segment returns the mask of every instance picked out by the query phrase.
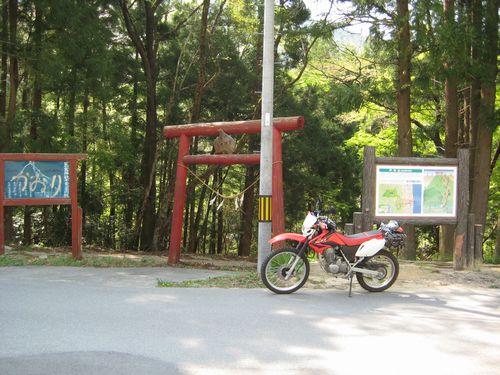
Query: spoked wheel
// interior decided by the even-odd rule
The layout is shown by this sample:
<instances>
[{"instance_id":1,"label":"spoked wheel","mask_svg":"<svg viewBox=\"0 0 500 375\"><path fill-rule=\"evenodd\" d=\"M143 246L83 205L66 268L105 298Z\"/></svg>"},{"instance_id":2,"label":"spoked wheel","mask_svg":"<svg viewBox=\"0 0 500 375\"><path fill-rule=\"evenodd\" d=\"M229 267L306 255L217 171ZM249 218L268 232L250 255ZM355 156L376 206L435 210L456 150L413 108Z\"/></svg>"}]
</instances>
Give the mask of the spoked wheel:
<instances>
[{"instance_id":1,"label":"spoked wheel","mask_svg":"<svg viewBox=\"0 0 500 375\"><path fill-rule=\"evenodd\" d=\"M265 260L261 268L261 279L268 289L278 294L286 294L291 293L299 289L304 285L308 278L310 270L309 262L305 256L299 257L297 249L289 248L285 248L272 253ZM295 263L295 267L291 273L290 271Z\"/></svg>"},{"instance_id":2,"label":"spoked wheel","mask_svg":"<svg viewBox=\"0 0 500 375\"><path fill-rule=\"evenodd\" d=\"M375 255L364 262L360 267L374 271L377 271L377 275L374 276L360 273L356 273L356 277L360 285L366 290L372 292L380 292L389 288L397 279L399 272L399 265L395 256L387 250L381 250Z\"/></svg>"}]
</instances>

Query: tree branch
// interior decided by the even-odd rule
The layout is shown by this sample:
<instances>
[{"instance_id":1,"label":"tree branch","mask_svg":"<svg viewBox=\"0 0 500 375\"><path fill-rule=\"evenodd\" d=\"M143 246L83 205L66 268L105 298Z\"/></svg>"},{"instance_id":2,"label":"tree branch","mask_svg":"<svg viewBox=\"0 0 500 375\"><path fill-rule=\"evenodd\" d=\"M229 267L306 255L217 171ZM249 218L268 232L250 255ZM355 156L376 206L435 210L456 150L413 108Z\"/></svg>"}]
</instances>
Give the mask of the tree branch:
<instances>
[{"instance_id":1,"label":"tree branch","mask_svg":"<svg viewBox=\"0 0 500 375\"><path fill-rule=\"evenodd\" d=\"M432 140L436 148L436 150L440 155L444 154L445 149L441 139L438 131L432 132L432 129L430 129L417 120L413 118L411 118L411 123L412 123L422 130L425 135L431 140Z\"/></svg>"},{"instance_id":2,"label":"tree branch","mask_svg":"<svg viewBox=\"0 0 500 375\"><path fill-rule=\"evenodd\" d=\"M164 0L156 0L152 7L154 13L156 10L161 4Z\"/></svg>"},{"instance_id":3,"label":"tree branch","mask_svg":"<svg viewBox=\"0 0 500 375\"><path fill-rule=\"evenodd\" d=\"M203 3L199 5L198 5L191 13L177 24L175 28L161 35L160 34L160 39L163 40L168 36L170 35L171 36L176 34L186 23L196 12L202 8L203 4Z\"/></svg>"},{"instance_id":4,"label":"tree branch","mask_svg":"<svg viewBox=\"0 0 500 375\"><path fill-rule=\"evenodd\" d=\"M144 62L147 62L148 60L146 49L141 39L133 21L130 15L126 0L119 0L120 6L122 10L122 13L124 17L125 25L129 35L133 42L136 48Z\"/></svg>"},{"instance_id":5,"label":"tree branch","mask_svg":"<svg viewBox=\"0 0 500 375\"><path fill-rule=\"evenodd\" d=\"M500 140L497 145L496 151L491 163L490 168L490 177L496 165L496 163L500 155Z\"/></svg>"}]
</instances>

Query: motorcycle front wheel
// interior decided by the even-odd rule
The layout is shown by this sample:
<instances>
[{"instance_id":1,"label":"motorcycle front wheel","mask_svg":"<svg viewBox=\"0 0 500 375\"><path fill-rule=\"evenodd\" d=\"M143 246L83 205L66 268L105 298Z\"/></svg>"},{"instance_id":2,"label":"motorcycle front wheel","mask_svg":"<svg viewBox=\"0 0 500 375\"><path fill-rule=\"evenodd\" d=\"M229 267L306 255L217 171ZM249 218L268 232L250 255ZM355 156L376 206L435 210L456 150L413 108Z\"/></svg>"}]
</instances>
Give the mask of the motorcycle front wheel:
<instances>
[{"instance_id":1,"label":"motorcycle front wheel","mask_svg":"<svg viewBox=\"0 0 500 375\"><path fill-rule=\"evenodd\" d=\"M375 255L369 258L361 264L361 267L374 271L377 271L377 275L373 276L360 273L356 273L357 280L361 287L370 292L381 292L393 285L397 278L399 273L399 265L395 256L387 250L381 250Z\"/></svg>"},{"instance_id":2,"label":"motorcycle front wheel","mask_svg":"<svg viewBox=\"0 0 500 375\"><path fill-rule=\"evenodd\" d=\"M284 248L272 253L266 258L261 267L261 278L266 287L275 293L280 294L289 294L299 289L304 285L308 278L310 270L309 262L305 256L299 257L297 249L289 248ZM296 263L294 270L290 275L289 272L294 263Z\"/></svg>"}]
</instances>

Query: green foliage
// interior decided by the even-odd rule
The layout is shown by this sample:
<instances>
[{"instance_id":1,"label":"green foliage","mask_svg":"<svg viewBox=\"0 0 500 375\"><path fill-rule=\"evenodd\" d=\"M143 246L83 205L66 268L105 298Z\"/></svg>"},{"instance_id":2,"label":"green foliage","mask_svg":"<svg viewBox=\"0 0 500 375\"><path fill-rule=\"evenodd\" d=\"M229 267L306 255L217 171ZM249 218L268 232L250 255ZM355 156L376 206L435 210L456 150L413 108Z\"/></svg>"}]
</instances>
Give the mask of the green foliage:
<instances>
[{"instance_id":1,"label":"green foliage","mask_svg":"<svg viewBox=\"0 0 500 375\"><path fill-rule=\"evenodd\" d=\"M19 2L20 12L17 52L21 76L16 117L11 125L12 137L5 152L79 152L88 154L86 162L80 164L80 178L86 181L79 186L79 200L85 214L84 235L86 243L125 249L137 248L137 235L141 228L141 207L144 200L144 179L147 87L143 62L127 31L119 2L62 0L42 0L35 2ZM304 131L283 134L286 224L288 230L298 229L308 206L321 196L326 206L336 206L338 222L352 222L352 212L359 210L363 146L376 146L379 157L397 155L396 50L396 3L392 1L355 0L345 19L371 22L369 38L361 48L339 42L333 33L344 21L312 20L302 0L280 1L276 8L275 116L304 115L306 120ZM159 140L155 184L155 221L158 249L167 248L177 156L177 142L162 140L162 126L191 122L195 91L199 83L201 16L200 1L160 1L155 16L155 42L157 85L156 91L157 135ZM208 15L200 121L231 121L258 117L260 102L262 3L248 0L213 0ZM471 61L466 44L475 38L464 8L457 9L456 25L448 26L444 21L442 2L435 0L411 1L410 19L412 48L411 86L414 154L418 156L441 156L444 138L444 81L452 72L462 77L482 77L484 66ZM199 252L209 252L210 244L220 238L224 252L236 252L240 233L240 211L228 199L214 215L209 203L213 196L208 191L200 204L203 188L198 184L189 198L186 215L200 214ZM33 209L33 241L47 245L62 245L70 242L70 214L67 207ZM490 262L494 253L495 226L498 216L500 176L497 167L492 171L484 257ZM220 192L229 196L244 189L245 167L235 166L222 169L225 178ZM127 2L138 36L144 41L146 36L145 0ZM434 254L437 236L432 229L421 229L422 254ZM14 209L15 234L11 241L19 243L24 225L22 208ZM39 82L42 95L41 108L33 107L35 82ZM198 152L211 152L211 139L199 139ZM41 42L35 42L36 15L41 15ZM5 121L0 118L0 138L9 139ZM196 174L207 174L212 185L214 172L199 166ZM458 83L461 94L468 87L465 78ZM236 137L244 149L248 147L246 137ZM493 146L498 144L499 134L495 129Z\"/></svg>"}]
</instances>

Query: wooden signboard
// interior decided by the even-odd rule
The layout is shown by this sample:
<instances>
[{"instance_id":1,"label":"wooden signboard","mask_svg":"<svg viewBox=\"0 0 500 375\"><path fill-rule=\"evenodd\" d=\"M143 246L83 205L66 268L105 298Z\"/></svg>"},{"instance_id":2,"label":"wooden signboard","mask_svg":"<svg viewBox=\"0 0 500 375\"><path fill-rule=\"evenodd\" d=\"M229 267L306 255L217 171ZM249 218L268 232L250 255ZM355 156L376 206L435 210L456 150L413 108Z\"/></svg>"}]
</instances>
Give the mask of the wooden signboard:
<instances>
[{"instance_id":1,"label":"wooden signboard","mask_svg":"<svg viewBox=\"0 0 500 375\"><path fill-rule=\"evenodd\" d=\"M470 255L470 249L478 248L477 252L481 252L481 245L475 246L475 235L475 225L473 216L469 215L469 150L462 148L457 151L457 158L382 157L375 157L375 147L365 146L364 153L362 208L358 225L360 230L370 230L373 223L395 218L401 224L432 225L442 225L446 224L455 225L454 261L456 270L464 269L464 265L470 265L474 255Z\"/></svg>"},{"instance_id":2,"label":"wooden signboard","mask_svg":"<svg viewBox=\"0 0 500 375\"><path fill-rule=\"evenodd\" d=\"M0 255L4 254L4 207L11 206L66 205L71 205L72 225L72 253L75 258L81 258L82 213L77 201L77 161L86 159L86 155L82 154L11 154L5 153L0 155Z\"/></svg>"},{"instance_id":3,"label":"wooden signboard","mask_svg":"<svg viewBox=\"0 0 500 375\"><path fill-rule=\"evenodd\" d=\"M364 159L362 207L365 225L369 229L372 223L391 219L397 219L399 223L409 224L426 225L457 224L460 220L460 214L469 210L464 205L469 202L460 197L468 195L464 191L468 191L468 166L463 159L466 151L461 149L459 153L462 158L429 158L407 157L376 157L374 147L365 147Z\"/></svg>"}]
</instances>

